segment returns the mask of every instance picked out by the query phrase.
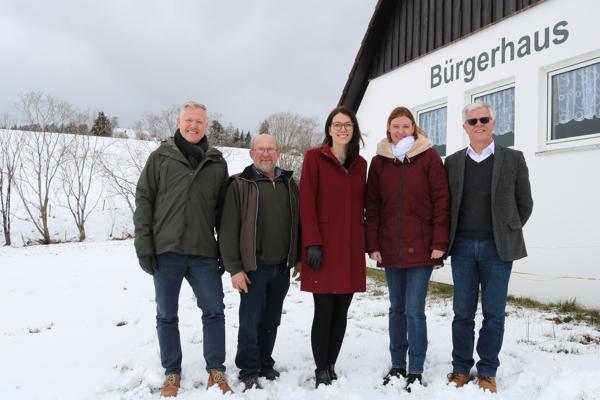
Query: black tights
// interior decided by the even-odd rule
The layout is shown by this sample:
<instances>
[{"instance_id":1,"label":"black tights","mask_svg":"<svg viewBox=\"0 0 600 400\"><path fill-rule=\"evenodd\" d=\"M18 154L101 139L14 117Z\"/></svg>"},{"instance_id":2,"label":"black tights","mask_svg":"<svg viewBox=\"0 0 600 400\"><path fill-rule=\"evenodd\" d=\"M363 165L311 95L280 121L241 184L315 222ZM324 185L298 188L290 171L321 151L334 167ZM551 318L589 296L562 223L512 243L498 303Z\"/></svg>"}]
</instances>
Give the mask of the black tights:
<instances>
[{"instance_id":1,"label":"black tights","mask_svg":"<svg viewBox=\"0 0 600 400\"><path fill-rule=\"evenodd\" d=\"M314 359L318 370L324 370L330 365L335 364L341 348L346 329L347 315L349 307L354 293L346 294L318 294L314 293L314 315L311 333L311 342Z\"/></svg>"}]
</instances>

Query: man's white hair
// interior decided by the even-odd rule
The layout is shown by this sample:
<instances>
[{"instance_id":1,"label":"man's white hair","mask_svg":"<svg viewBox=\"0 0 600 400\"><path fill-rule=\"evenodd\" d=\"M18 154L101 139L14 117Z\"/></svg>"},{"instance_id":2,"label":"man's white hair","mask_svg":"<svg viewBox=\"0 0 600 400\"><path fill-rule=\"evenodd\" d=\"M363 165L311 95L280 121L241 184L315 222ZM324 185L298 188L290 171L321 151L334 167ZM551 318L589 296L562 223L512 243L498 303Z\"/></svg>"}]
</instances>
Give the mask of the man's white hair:
<instances>
[{"instance_id":1,"label":"man's white hair","mask_svg":"<svg viewBox=\"0 0 600 400\"><path fill-rule=\"evenodd\" d=\"M186 101L180 108L179 116L181 116L187 108L199 108L205 111L206 113L207 109L204 104L194 101Z\"/></svg>"},{"instance_id":2,"label":"man's white hair","mask_svg":"<svg viewBox=\"0 0 600 400\"><path fill-rule=\"evenodd\" d=\"M474 110L480 109L481 108L485 108L487 109L492 120L495 120L495 114L492 107L489 103L482 101L479 100L472 103L468 104L463 108L462 115L462 119L463 123L466 122L467 116L468 113Z\"/></svg>"}]
</instances>

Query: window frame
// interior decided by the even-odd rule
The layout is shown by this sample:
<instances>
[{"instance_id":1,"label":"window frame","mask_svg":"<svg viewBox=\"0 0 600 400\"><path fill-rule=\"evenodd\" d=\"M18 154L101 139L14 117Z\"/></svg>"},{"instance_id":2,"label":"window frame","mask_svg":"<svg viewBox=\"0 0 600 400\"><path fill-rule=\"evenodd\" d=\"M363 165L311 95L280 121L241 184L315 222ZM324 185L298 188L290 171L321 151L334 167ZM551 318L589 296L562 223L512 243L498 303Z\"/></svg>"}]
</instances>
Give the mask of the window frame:
<instances>
[{"instance_id":1,"label":"window frame","mask_svg":"<svg viewBox=\"0 0 600 400\"><path fill-rule=\"evenodd\" d=\"M596 64L600 64L600 54L580 60L571 60L564 62L559 65L545 71L545 107L546 113L545 124L543 132L543 147L546 149L556 149L571 148L600 143L600 131L597 133L582 135L558 139L552 139L552 104L553 100L552 91L553 88L552 83L553 77L565 73Z\"/></svg>"}]
</instances>

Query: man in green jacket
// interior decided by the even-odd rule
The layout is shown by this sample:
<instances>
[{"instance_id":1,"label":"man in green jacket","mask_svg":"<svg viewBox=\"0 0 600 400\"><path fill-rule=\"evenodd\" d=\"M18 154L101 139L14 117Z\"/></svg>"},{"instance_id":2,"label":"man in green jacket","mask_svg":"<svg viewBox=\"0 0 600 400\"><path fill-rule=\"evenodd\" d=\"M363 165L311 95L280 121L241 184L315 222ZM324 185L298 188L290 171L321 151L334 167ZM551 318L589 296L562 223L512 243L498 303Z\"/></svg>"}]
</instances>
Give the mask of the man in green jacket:
<instances>
[{"instance_id":1,"label":"man in green jacket","mask_svg":"<svg viewBox=\"0 0 600 400\"><path fill-rule=\"evenodd\" d=\"M293 173L276 167L279 152L276 141L271 135L261 134L252 140L250 153L253 163L241 173L231 177L226 196L219 240L225 268L231 275L233 288L240 292L239 325L236 364L240 370L239 377L245 386L245 390L261 387L258 381L259 375L273 381L281 374L273 368L275 363L272 357L277 331L281 318L283 303L290 284L290 268L295 267L299 269L299 245L298 188L292 177Z\"/></svg>"},{"instance_id":2,"label":"man in green jacket","mask_svg":"<svg viewBox=\"0 0 600 400\"><path fill-rule=\"evenodd\" d=\"M178 298L184 277L193 289L199 307L202 311L203 335L203 346L209 387L215 384L225 393L231 391L224 373L225 349L225 323L222 282L219 267L219 252L214 232L219 222L223 196L228 176L227 164L219 150L210 147L204 134L207 127L207 114L205 105L194 102L186 102L181 108L177 123L178 128L173 137L163 142L149 157L139 179L136 190L136 209L134 215L136 253L143 270L153 276L157 308L157 328L162 365L165 369L166 378L161 392L161 396L176 396L180 385L182 355L178 325Z\"/></svg>"}]
</instances>

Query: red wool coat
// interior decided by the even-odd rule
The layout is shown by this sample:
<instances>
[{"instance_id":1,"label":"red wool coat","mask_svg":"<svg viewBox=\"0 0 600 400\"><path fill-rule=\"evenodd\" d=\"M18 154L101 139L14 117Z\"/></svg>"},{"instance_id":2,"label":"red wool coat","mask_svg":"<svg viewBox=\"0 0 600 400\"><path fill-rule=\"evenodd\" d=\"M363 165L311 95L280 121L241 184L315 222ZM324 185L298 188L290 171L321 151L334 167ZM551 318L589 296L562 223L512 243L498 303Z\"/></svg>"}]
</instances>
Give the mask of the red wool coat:
<instances>
[{"instance_id":1,"label":"red wool coat","mask_svg":"<svg viewBox=\"0 0 600 400\"><path fill-rule=\"evenodd\" d=\"M334 293L338 294L360 292L364 292L366 287L365 237L364 214L364 203L366 184L366 161L360 156L351 164L347 172L332 153L328 144L322 147L311 149L305 155L302 170L300 189L300 211L303 249L302 256L301 290L316 293ZM307 255L307 247L313 245L322 245L323 264L319 270L314 270L306 263Z\"/></svg>"},{"instance_id":2,"label":"red wool coat","mask_svg":"<svg viewBox=\"0 0 600 400\"><path fill-rule=\"evenodd\" d=\"M367 233L367 252L380 251L382 258L381 267L411 267L435 265L443 265L443 259L431 259L432 249L447 251L449 231L449 194L447 177L440 157L436 151L431 148L431 141L420 134L413 146L409 151L403 163L394 157L389 141L385 139L378 144L377 154L372 160L369 171L366 205Z\"/></svg>"}]
</instances>

